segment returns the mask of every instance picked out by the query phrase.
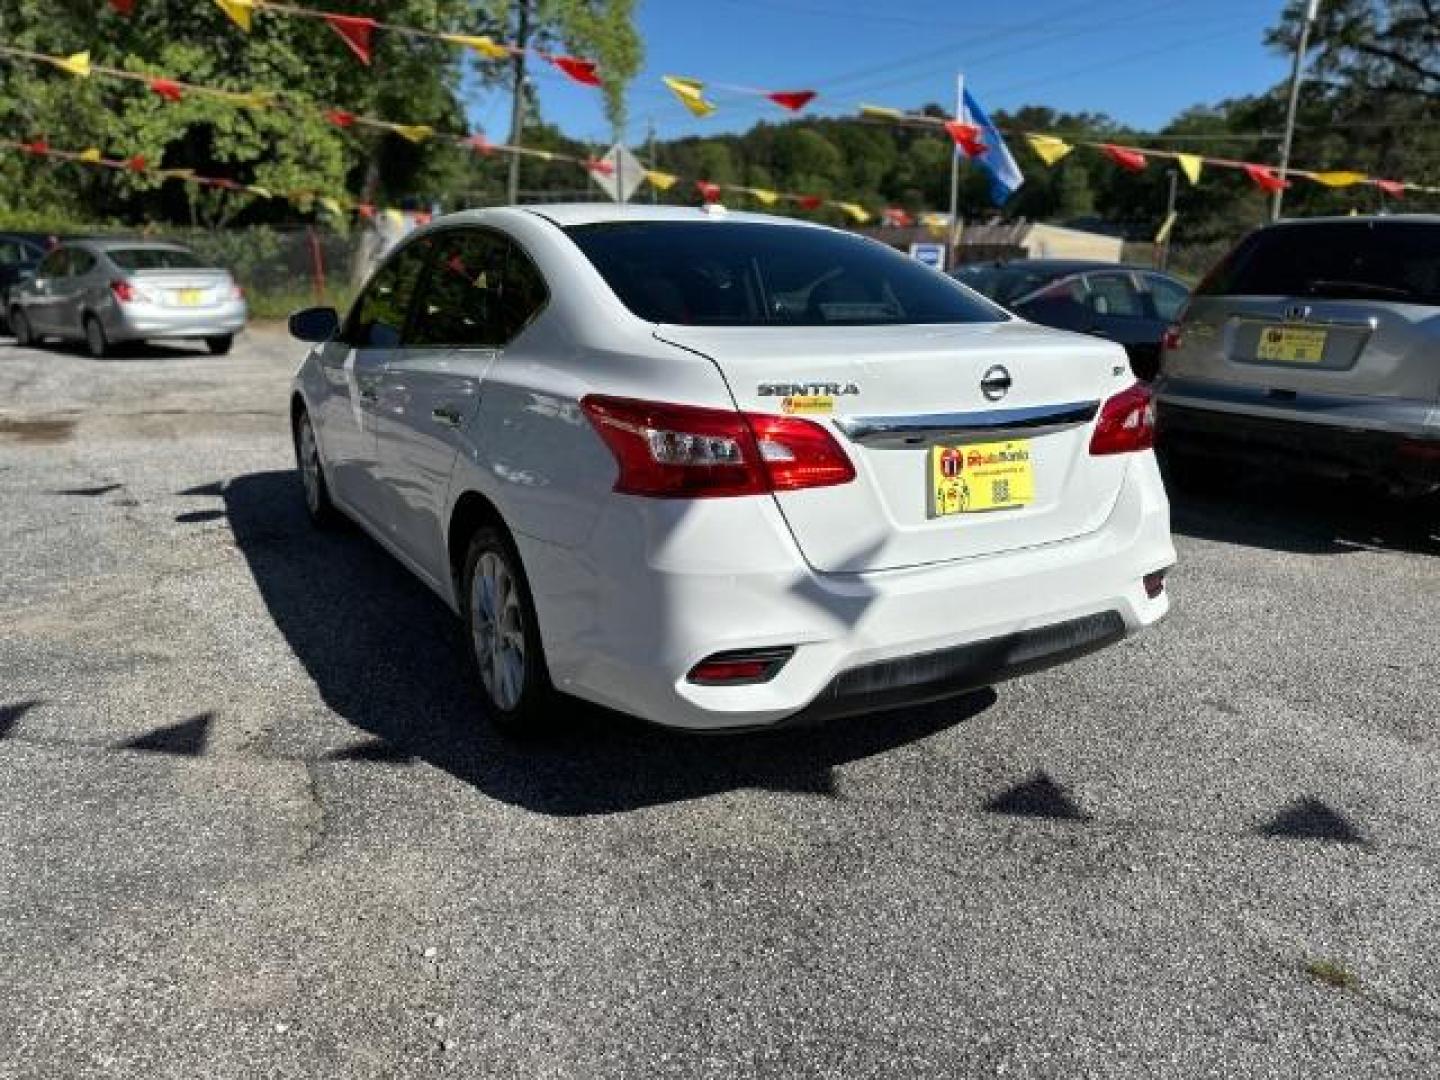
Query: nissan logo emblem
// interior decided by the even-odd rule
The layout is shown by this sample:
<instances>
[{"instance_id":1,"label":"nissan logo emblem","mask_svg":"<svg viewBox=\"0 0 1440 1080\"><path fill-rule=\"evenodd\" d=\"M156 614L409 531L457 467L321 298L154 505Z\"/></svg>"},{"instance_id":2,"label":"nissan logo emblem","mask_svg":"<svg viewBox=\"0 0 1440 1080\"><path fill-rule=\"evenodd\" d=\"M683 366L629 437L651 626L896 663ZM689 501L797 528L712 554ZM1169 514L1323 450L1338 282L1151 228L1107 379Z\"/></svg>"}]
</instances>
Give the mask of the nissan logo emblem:
<instances>
[{"instance_id":1,"label":"nissan logo emblem","mask_svg":"<svg viewBox=\"0 0 1440 1080\"><path fill-rule=\"evenodd\" d=\"M1010 374L1006 368L1000 365L995 365L986 371L981 380L980 387L982 393L986 399L993 402L1002 399L1008 392L1012 385L1012 380Z\"/></svg>"}]
</instances>

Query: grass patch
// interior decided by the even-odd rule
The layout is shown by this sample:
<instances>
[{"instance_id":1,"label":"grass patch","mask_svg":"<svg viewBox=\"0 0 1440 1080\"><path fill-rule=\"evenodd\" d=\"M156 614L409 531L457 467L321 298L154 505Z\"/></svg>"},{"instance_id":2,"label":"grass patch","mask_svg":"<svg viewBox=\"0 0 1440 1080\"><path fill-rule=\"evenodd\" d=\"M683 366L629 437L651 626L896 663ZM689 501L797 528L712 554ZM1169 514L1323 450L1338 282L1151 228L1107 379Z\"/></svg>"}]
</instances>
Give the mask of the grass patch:
<instances>
[{"instance_id":1,"label":"grass patch","mask_svg":"<svg viewBox=\"0 0 1440 1080\"><path fill-rule=\"evenodd\" d=\"M1336 989L1359 990L1359 979L1339 964L1328 960L1309 960L1303 965L1304 971L1318 982Z\"/></svg>"},{"instance_id":2,"label":"grass patch","mask_svg":"<svg viewBox=\"0 0 1440 1080\"><path fill-rule=\"evenodd\" d=\"M284 320L294 311L318 305L332 306L343 313L348 308L354 293L347 287L328 288L323 299L317 299L312 289L299 289L279 291L255 290L248 293L247 297L251 318L261 321Z\"/></svg>"}]
</instances>

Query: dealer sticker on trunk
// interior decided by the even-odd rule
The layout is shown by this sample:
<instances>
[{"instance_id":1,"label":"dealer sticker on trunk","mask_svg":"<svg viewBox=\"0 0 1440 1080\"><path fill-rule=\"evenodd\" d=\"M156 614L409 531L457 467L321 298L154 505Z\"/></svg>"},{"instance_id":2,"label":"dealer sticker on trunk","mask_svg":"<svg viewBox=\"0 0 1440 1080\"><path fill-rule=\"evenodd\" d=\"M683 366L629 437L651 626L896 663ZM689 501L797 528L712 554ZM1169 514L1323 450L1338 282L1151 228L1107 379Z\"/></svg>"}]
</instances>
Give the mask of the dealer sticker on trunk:
<instances>
[{"instance_id":1,"label":"dealer sticker on trunk","mask_svg":"<svg viewBox=\"0 0 1440 1080\"><path fill-rule=\"evenodd\" d=\"M833 413L835 406L834 397L827 395L788 396L782 400L781 407L784 413L794 415L817 414L824 414Z\"/></svg>"},{"instance_id":2,"label":"dealer sticker on trunk","mask_svg":"<svg viewBox=\"0 0 1440 1080\"><path fill-rule=\"evenodd\" d=\"M1034 501L1034 479L1029 440L1010 440L1003 442L980 443L963 446L936 446L931 448L928 459L930 501L929 516L933 518L965 513L1018 508Z\"/></svg>"}]
</instances>

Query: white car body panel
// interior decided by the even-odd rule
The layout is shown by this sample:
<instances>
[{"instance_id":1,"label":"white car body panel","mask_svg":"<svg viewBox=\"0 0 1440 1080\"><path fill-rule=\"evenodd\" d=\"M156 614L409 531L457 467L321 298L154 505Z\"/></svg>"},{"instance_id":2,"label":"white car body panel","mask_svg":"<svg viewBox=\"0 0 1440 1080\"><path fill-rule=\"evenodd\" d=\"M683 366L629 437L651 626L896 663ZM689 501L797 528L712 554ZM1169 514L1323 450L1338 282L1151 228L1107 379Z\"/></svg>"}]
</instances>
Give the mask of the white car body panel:
<instances>
[{"instance_id":1,"label":"white car body panel","mask_svg":"<svg viewBox=\"0 0 1440 1080\"><path fill-rule=\"evenodd\" d=\"M687 208L548 207L470 212L438 220L431 231L472 224L502 231L522 247L547 281L550 297L541 314L503 349L403 349L378 361L335 341L314 347L296 377L295 388L314 420L333 499L458 611L449 526L459 500L478 494L496 509L514 538L533 593L550 676L562 691L668 725L708 730L769 725L803 711L842 672L870 662L907 657L1105 612L1117 612L1127 633L1153 623L1168 611L1168 596L1148 597L1140 579L1175 562L1164 490L1151 451L1098 458L1085 452L1092 425L1051 436L1037 459L1037 502L1020 512L926 521L915 450L863 450L833 427L845 415L923 413L988 407L978 393L979 376L1002 357L1016 376L1011 404L1103 399L1132 382L1122 348L1013 321L982 325L720 330L649 323L630 312L558 225L631 217L696 221L707 215ZM778 412L778 401L755 394L760 381L813 379L860 384L824 422L857 466L857 480L834 488L730 498L660 499L616 494L616 460L579 406L585 395L600 394L730 410ZM796 653L770 683L703 687L685 680L694 663L718 651L795 645ZM894 496L896 469L917 477L913 506ZM357 388L363 374L376 380L374 401L360 401ZM777 222L762 215L729 214L716 220ZM436 423L436 409L459 417L459 424Z\"/></svg>"}]
</instances>

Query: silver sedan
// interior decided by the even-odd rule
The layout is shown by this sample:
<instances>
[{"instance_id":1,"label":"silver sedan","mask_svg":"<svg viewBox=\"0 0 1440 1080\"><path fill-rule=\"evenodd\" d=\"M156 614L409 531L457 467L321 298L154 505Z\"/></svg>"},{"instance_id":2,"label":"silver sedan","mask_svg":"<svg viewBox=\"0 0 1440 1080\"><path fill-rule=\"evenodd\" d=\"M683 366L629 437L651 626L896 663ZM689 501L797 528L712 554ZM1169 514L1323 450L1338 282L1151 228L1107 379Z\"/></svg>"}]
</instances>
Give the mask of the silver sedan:
<instances>
[{"instance_id":1,"label":"silver sedan","mask_svg":"<svg viewBox=\"0 0 1440 1080\"><path fill-rule=\"evenodd\" d=\"M214 355L229 352L235 334L244 328L248 313L242 290L226 269L208 266L190 250L175 244L114 239L91 239L66 242L47 254L29 280L11 294L9 321L19 344L37 344L50 337L84 342L92 356L103 357L118 343L155 339L202 339Z\"/></svg>"}]
</instances>

